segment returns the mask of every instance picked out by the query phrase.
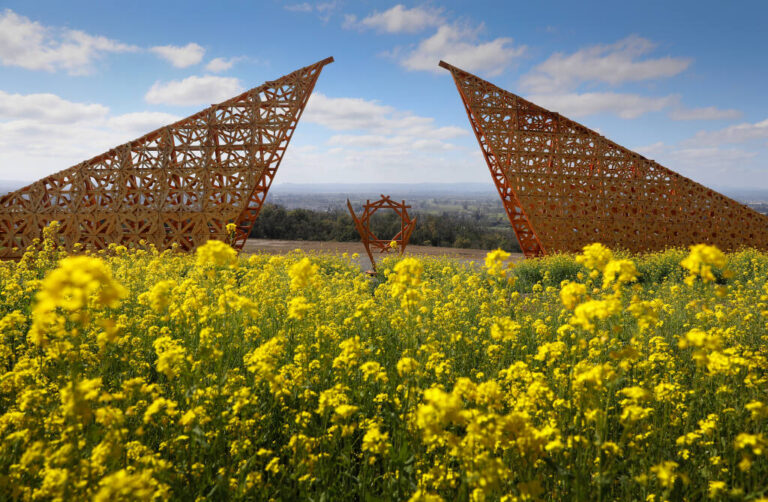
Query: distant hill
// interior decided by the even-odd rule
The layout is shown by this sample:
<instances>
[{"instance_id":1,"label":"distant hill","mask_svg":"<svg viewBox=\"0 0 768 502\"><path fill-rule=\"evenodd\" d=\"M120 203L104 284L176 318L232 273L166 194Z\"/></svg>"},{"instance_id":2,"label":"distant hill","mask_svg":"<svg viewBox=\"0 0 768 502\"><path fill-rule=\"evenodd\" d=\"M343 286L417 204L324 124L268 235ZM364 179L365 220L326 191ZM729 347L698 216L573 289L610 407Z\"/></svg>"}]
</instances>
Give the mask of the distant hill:
<instances>
[{"instance_id":1,"label":"distant hill","mask_svg":"<svg viewBox=\"0 0 768 502\"><path fill-rule=\"evenodd\" d=\"M283 183L274 185L270 191L276 194L380 194L388 194L392 193L418 195L444 195L448 194L481 195L497 195L496 188L489 179L488 182L478 183L341 183L306 184ZM738 188L714 188L713 189L731 198L744 203L768 203L768 189Z\"/></svg>"},{"instance_id":2,"label":"distant hill","mask_svg":"<svg viewBox=\"0 0 768 502\"><path fill-rule=\"evenodd\" d=\"M462 194L496 194L496 189L489 179L487 183L338 183L304 184L286 183L274 185L270 191L279 194L376 194L429 195Z\"/></svg>"},{"instance_id":3,"label":"distant hill","mask_svg":"<svg viewBox=\"0 0 768 502\"><path fill-rule=\"evenodd\" d=\"M353 199L376 198L381 194L390 195L394 198L450 197L467 198L497 196L497 192L495 187L489 179L487 182L471 183L333 183L311 184L285 183L274 185L270 190L270 194L278 199L283 199L285 195L293 195L300 194L321 196L326 195L344 196L339 199L344 201L348 195ZM714 188L729 197L751 206L763 206L768 204L768 189L738 188ZM0 196L18 189L31 183L31 181L0 180Z\"/></svg>"},{"instance_id":4,"label":"distant hill","mask_svg":"<svg viewBox=\"0 0 768 502\"><path fill-rule=\"evenodd\" d=\"M757 203L768 203L768 189L730 188L732 189L722 189L720 192L733 199L746 204Z\"/></svg>"}]
</instances>

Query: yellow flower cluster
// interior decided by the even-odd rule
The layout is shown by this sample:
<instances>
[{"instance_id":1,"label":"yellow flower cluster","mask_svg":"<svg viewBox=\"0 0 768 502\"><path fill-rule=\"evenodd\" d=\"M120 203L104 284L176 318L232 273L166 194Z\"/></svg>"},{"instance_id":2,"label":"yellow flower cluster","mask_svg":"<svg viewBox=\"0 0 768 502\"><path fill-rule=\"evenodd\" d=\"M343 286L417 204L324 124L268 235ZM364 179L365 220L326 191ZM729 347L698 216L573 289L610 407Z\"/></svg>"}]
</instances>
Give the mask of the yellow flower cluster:
<instances>
[{"instance_id":1,"label":"yellow flower cluster","mask_svg":"<svg viewBox=\"0 0 768 502\"><path fill-rule=\"evenodd\" d=\"M405 258L394 265L392 272L390 275L392 284L391 292L392 296L401 298L401 305L404 309L408 310L419 304L423 297L422 293L419 287L422 283L421 278L423 271L423 265L418 259L412 258Z\"/></svg>"},{"instance_id":2,"label":"yellow flower cluster","mask_svg":"<svg viewBox=\"0 0 768 502\"><path fill-rule=\"evenodd\" d=\"M593 277L594 277L604 269L613 258L613 254L611 250L599 243L594 243L584 247L582 254L576 257L576 261L584 265L590 272Z\"/></svg>"},{"instance_id":3,"label":"yellow flower cluster","mask_svg":"<svg viewBox=\"0 0 768 502\"><path fill-rule=\"evenodd\" d=\"M115 246L101 252L67 256L55 245L55 226L17 262L0 263L0 499L7 500L351 500L472 501L495 500L765 500L768 455L768 255L749 250L727 255L707 246L639 256L624 255L594 243L577 256L558 256L508 265L504 252L492 252L484 265L440 259L386 257L372 279L345 257L300 254L240 257L224 243L209 242L194 254Z\"/></svg>"},{"instance_id":4,"label":"yellow flower cluster","mask_svg":"<svg viewBox=\"0 0 768 502\"><path fill-rule=\"evenodd\" d=\"M237 259L237 252L224 242L215 240L212 240L197 248L196 252L197 260L197 265L201 267L208 267L212 266L217 267L225 266L234 264Z\"/></svg>"},{"instance_id":5,"label":"yellow flower cluster","mask_svg":"<svg viewBox=\"0 0 768 502\"><path fill-rule=\"evenodd\" d=\"M309 258L303 258L303 259L289 267L289 274L291 278L291 289L302 289L309 286L318 269L318 266L312 263Z\"/></svg>"},{"instance_id":6,"label":"yellow flower cluster","mask_svg":"<svg viewBox=\"0 0 768 502\"><path fill-rule=\"evenodd\" d=\"M698 276L705 282L714 282L716 278L713 272L713 267L722 269L726 263L726 257L724 253L714 246L702 244L691 246L690 254L685 259L681 261L681 265L689 271L689 275L685 280L690 286Z\"/></svg>"},{"instance_id":7,"label":"yellow flower cluster","mask_svg":"<svg viewBox=\"0 0 768 502\"><path fill-rule=\"evenodd\" d=\"M506 276L511 263L506 261L510 258L511 254L500 249L497 249L488 253L485 259L485 265L487 272L491 275Z\"/></svg>"}]
</instances>

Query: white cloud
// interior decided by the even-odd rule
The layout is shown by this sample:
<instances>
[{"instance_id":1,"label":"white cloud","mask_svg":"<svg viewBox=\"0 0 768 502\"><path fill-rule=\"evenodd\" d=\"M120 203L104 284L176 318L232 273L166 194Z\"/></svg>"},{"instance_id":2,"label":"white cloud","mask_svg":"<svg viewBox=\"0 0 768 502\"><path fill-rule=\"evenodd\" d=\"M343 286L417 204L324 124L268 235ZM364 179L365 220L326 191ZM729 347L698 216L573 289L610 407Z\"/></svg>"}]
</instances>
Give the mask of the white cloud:
<instances>
[{"instance_id":1,"label":"white cloud","mask_svg":"<svg viewBox=\"0 0 768 502\"><path fill-rule=\"evenodd\" d=\"M137 138L164 126L169 125L181 119L181 117L171 114L160 112L135 112L113 117L108 119L106 123L108 127L116 131L128 133L133 137Z\"/></svg>"},{"instance_id":2,"label":"white cloud","mask_svg":"<svg viewBox=\"0 0 768 502\"><path fill-rule=\"evenodd\" d=\"M236 63L246 58L242 57L235 57L227 59L219 57L220 58L215 58L208 62L205 67L206 70L215 73L219 73L230 69Z\"/></svg>"},{"instance_id":3,"label":"white cloud","mask_svg":"<svg viewBox=\"0 0 768 502\"><path fill-rule=\"evenodd\" d=\"M313 5L306 2L298 4L292 4L284 6L285 9L290 11L297 12L312 12L314 9Z\"/></svg>"},{"instance_id":4,"label":"white cloud","mask_svg":"<svg viewBox=\"0 0 768 502\"><path fill-rule=\"evenodd\" d=\"M211 72L218 73L230 69L236 62L234 58L228 60L224 58L213 58L205 67L206 70Z\"/></svg>"},{"instance_id":5,"label":"white cloud","mask_svg":"<svg viewBox=\"0 0 768 502\"><path fill-rule=\"evenodd\" d=\"M632 150L637 152L646 157L652 159L658 154L667 152L670 147L663 142L659 141L649 145L645 145L637 147L632 148Z\"/></svg>"},{"instance_id":6,"label":"white cloud","mask_svg":"<svg viewBox=\"0 0 768 502\"><path fill-rule=\"evenodd\" d=\"M335 132L323 143L315 145L300 145L304 128L299 128L293 146L287 150L279 178L280 182L319 182L343 179L347 182L377 182L395 179L412 180L457 179L452 173L475 168L482 174L482 158L475 158L476 148L466 148L454 142L458 139L468 138L470 133L465 127L437 126L433 118L421 116L374 101L350 97L336 98L315 92L309 101L301 122L313 123Z\"/></svg>"},{"instance_id":7,"label":"white cloud","mask_svg":"<svg viewBox=\"0 0 768 502\"><path fill-rule=\"evenodd\" d=\"M375 126L378 120L393 112L394 108L359 98L330 98L321 93L314 92L310 98L303 116L304 121L316 123L333 130L345 130L369 128Z\"/></svg>"},{"instance_id":8,"label":"white cloud","mask_svg":"<svg viewBox=\"0 0 768 502\"><path fill-rule=\"evenodd\" d=\"M321 93L314 92L311 97L302 118L303 121L319 124L334 131L355 131L382 136L397 136L408 138L411 143L418 138L445 140L467 135L468 129L451 126L436 127L433 118L418 116L406 111L400 111L390 106L359 98L330 98ZM347 140L342 136L336 136L334 141L353 143L358 140Z\"/></svg>"},{"instance_id":9,"label":"white cloud","mask_svg":"<svg viewBox=\"0 0 768 502\"><path fill-rule=\"evenodd\" d=\"M391 148L393 147L414 150L435 151L446 150L455 150L457 147L451 143L431 138L416 138L409 136L391 136L371 134L363 134L361 135L336 135L331 137L328 141L328 145L337 147L370 149L371 148Z\"/></svg>"},{"instance_id":10,"label":"white cloud","mask_svg":"<svg viewBox=\"0 0 768 502\"><path fill-rule=\"evenodd\" d=\"M16 66L31 70L41 70L52 72L63 70L72 75L83 75L91 72L93 63L107 53L117 53L139 51L138 47L118 42L102 36L93 36L81 31L61 28L47 27L18 14L9 9L0 12L0 62L6 66Z\"/></svg>"},{"instance_id":11,"label":"white cloud","mask_svg":"<svg viewBox=\"0 0 768 502\"><path fill-rule=\"evenodd\" d=\"M694 108L690 109L680 108L673 110L669 113L669 117L674 120L711 120L734 119L740 118L743 115L741 111L734 109L719 109L713 106L708 107Z\"/></svg>"},{"instance_id":12,"label":"white cloud","mask_svg":"<svg viewBox=\"0 0 768 502\"><path fill-rule=\"evenodd\" d=\"M313 93L301 121L319 125L334 132L323 144L300 146L304 128L298 128L294 146L287 150L278 182L318 182L343 179L347 182L379 182L399 179L409 181L433 181L437 179L470 180L478 176L487 176L482 158L471 140L471 133L466 127L438 126L433 118L421 116L376 101L347 97L329 97L321 93Z\"/></svg>"},{"instance_id":13,"label":"white cloud","mask_svg":"<svg viewBox=\"0 0 768 502\"><path fill-rule=\"evenodd\" d=\"M713 120L738 118L742 113L733 109L719 109L715 107L687 108L680 105L680 96L676 95L656 97L629 93L605 92L574 92L583 84L603 84L618 86L625 83L671 77L684 71L692 64L690 59L669 57L653 58L646 57L657 47L651 40L633 35L612 44L587 47L570 54L555 53L520 79L520 86L529 92L532 101L571 117L577 117L599 113L610 113L626 119L636 118L644 114L669 108L668 117L674 120Z\"/></svg>"},{"instance_id":14,"label":"white cloud","mask_svg":"<svg viewBox=\"0 0 768 502\"><path fill-rule=\"evenodd\" d=\"M696 135L685 142L687 145L704 146L718 145L732 143L744 143L757 140L768 140L768 119L754 123L744 123L731 126L715 131L700 131Z\"/></svg>"},{"instance_id":15,"label":"white cloud","mask_svg":"<svg viewBox=\"0 0 768 502\"><path fill-rule=\"evenodd\" d=\"M326 183L330 181L342 181L346 183L390 183L394 181L401 181L413 183L442 181L463 182L488 182L489 191L494 186L479 149L474 144L472 148L459 148L447 150L424 149L408 145L376 145L355 147L343 146L320 147L300 146L302 131L297 131L294 144L287 150L276 177L276 183Z\"/></svg>"},{"instance_id":16,"label":"white cloud","mask_svg":"<svg viewBox=\"0 0 768 502\"><path fill-rule=\"evenodd\" d=\"M765 167L755 162L760 156L758 152L735 148L721 148L717 146L705 146L697 147L683 146L686 142L676 145L668 145L662 142L658 142L651 145L634 148L637 152L660 163L670 169L710 187L754 186L756 182L760 186L765 185L759 181L766 179Z\"/></svg>"},{"instance_id":17,"label":"white cloud","mask_svg":"<svg viewBox=\"0 0 768 502\"><path fill-rule=\"evenodd\" d=\"M200 63L204 57L205 49L201 46L195 43L190 43L184 46L176 46L172 45L162 46L156 46L148 49L159 57L168 61L176 68L185 68Z\"/></svg>"},{"instance_id":18,"label":"white cloud","mask_svg":"<svg viewBox=\"0 0 768 502\"><path fill-rule=\"evenodd\" d=\"M484 72L491 76L502 73L515 59L523 55L526 50L525 46L513 46L513 39L506 37L502 37L486 42L478 42L479 34L483 26L474 29L452 25L444 25L439 27L435 34L421 41L415 49L405 54L400 61L401 65L410 70L423 70L439 73L443 71L438 67L438 63L441 59L470 72Z\"/></svg>"},{"instance_id":19,"label":"white cloud","mask_svg":"<svg viewBox=\"0 0 768 502\"><path fill-rule=\"evenodd\" d=\"M430 27L438 26L444 22L440 9L421 7L416 7L409 9L400 4L382 12L377 11L358 21L354 15L345 16L344 28L373 29L381 32L394 33L416 33Z\"/></svg>"},{"instance_id":20,"label":"white cloud","mask_svg":"<svg viewBox=\"0 0 768 502\"><path fill-rule=\"evenodd\" d=\"M634 35L609 45L597 45L582 49L572 54L555 53L520 79L520 85L526 90L536 93L554 93L572 89L584 82L603 82L614 86L627 82L633 82L674 76L684 71L691 63L691 59L667 57L651 59L638 59L654 50L655 44L648 40Z\"/></svg>"},{"instance_id":21,"label":"white cloud","mask_svg":"<svg viewBox=\"0 0 768 502\"><path fill-rule=\"evenodd\" d=\"M673 148L669 153L658 156L660 163L676 171L709 187L740 186L763 186L767 173L764 165L760 166L754 161L759 157L757 152L734 148L703 147L699 148Z\"/></svg>"},{"instance_id":22,"label":"white cloud","mask_svg":"<svg viewBox=\"0 0 768 502\"><path fill-rule=\"evenodd\" d=\"M238 78L206 75L204 76L191 76L180 81L158 82L154 83L145 96L146 101L153 104L164 104L181 106L208 105L220 102L239 94L244 90Z\"/></svg>"},{"instance_id":23,"label":"white cloud","mask_svg":"<svg viewBox=\"0 0 768 502\"><path fill-rule=\"evenodd\" d=\"M491 185L484 162L467 129L462 127L440 126L431 118L418 115L376 102L357 98L333 98L314 93L301 122L314 122L334 132L325 143L317 144L306 136L311 129L299 127L278 174L278 181L315 182L344 180L350 182L379 182L395 180L418 181L450 180L457 181L486 180ZM37 95L7 96L1 98L0 129L0 179L18 179L31 181L74 165L177 120L175 115L148 111L112 116L106 106L73 102L54 96L35 102ZM14 102L23 103L13 109L7 105ZM49 108L42 113L42 103ZM61 122L67 119L66 128Z\"/></svg>"},{"instance_id":24,"label":"white cloud","mask_svg":"<svg viewBox=\"0 0 768 502\"><path fill-rule=\"evenodd\" d=\"M0 120L15 120L22 119L42 121L58 124L69 124L82 121L102 120L109 112L108 108L99 104L88 104L71 102L53 94L32 94L24 95L7 93L0 90Z\"/></svg>"},{"instance_id":25,"label":"white cloud","mask_svg":"<svg viewBox=\"0 0 768 502\"><path fill-rule=\"evenodd\" d=\"M9 94L0 92L0 179L23 179L31 181L72 166L106 151L111 148L137 138L160 127L177 121L178 117L167 113L149 112L139 112L115 116L110 115L109 108L103 105L73 102L51 94Z\"/></svg>"},{"instance_id":26,"label":"white cloud","mask_svg":"<svg viewBox=\"0 0 768 502\"><path fill-rule=\"evenodd\" d=\"M35 120L23 119L4 122L0 122L0 164L4 167L2 175L5 178L20 179L35 179L72 166L117 145L133 139L126 135L120 135L103 127L103 123L79 122L66 127L59 124Z\"/></svg>"},{"instance_id":27,"label":"white cloud","mask_svg":"<svg viewBox=\"0 0 768 502\"><path fill-rule=\"evenodd\" d=\"M311 3L307 2L285 5L284 8L289 11L304 13L311 13L315 12L323 22L327 22L330 18L333 11L338 7L338 0L332 0L334 1Z\"/></svg>"},{"instance_id":28,"label":"white cloud","mask_svg":"<svg viewBox=\"0 0 768 502\"><path fill-rule=\"evenodd\" d=\"M635 94L603 92L601 93L572 93L532 95L526 97L532 102L570 118L574 118L601 113L610 113L625 119L633 119L649 112L659 111L675 104L679 101L679 96L653 97L648 97Z\"/></svg>"},{"instance_id":29,"label":"white cloud","mask_svg":"<svg viewBox=\"0 0 768 502\"><path fill-rule=\"evenodd\" d=\"M698 169L714 169L726 171L731 168L745 161L753 159L757 156L757 152L752 152L734 148L724 149L716 147L704 147L700 148L682 148L671 151L669 157L677 161L681 166Z\"/></svg>"}]
</instances>

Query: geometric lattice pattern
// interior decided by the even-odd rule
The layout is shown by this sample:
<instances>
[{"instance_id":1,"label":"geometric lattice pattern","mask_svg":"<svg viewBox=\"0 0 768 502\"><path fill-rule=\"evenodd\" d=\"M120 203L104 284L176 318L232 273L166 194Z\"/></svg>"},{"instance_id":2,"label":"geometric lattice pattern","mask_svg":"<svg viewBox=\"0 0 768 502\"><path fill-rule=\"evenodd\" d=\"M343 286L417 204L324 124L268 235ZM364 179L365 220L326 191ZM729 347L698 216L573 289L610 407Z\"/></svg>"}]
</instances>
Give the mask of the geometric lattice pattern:
<instances>
[{"instance_id":1,"label":"geometric lattice pattern","mask_svg":"<svg viewBox=\"0 0 768 502\"><path fill-rule=\"evenodd\" d=\"M347 198L347 206L371 262L374 271L377 270L373 252L386 253L397 251L401 255L403 254L416 224L417 218L411 219L407 211L411 206L405 204L404 200L400 203L394 201L388 196L382 194L380 199L371 203L370 199L364 204L362 214L358 216ZM399 232L390 239L379 239L372 230L371 219L379 209L391 209L400 217L401 227Z\"/></svg>"},{"instance_id":2,"label":"geometric lattice pattern","mask_svg":"<svg viewBox=\"0 0 768 502\"><path fill-rule=\"evenodd\" d=\"M584 245L598 241L610 247L639 251L660 250L668 247L704 243L714 244L727 251L743 247L768 248L768 217L689 179L611 141L585 126L538 106L469 73L441 61L440 66L451 71L468 116L521 247L526 256L538 256L549 253L579 251Z\"/></svg>"},{"instance_id":3,"label":"geometric lattice pattern","mask_svg":"<svg viewBox=\"0 0 768 502\"><path fill-rule=\"evenodd\" d=\"M175 244L188 251L210 239L225 239L227 223L236 223L235 247L242 248L261 208L277 169L322 68L334 59L328 58L197 113L68 169L52 175L0 198L0 258L18 257L47 224L54 220L60 221L62 242L69 247L78 242L98 250L112 243L135 244L143 240L165 250Z\"/></svg>"}]
</instances>

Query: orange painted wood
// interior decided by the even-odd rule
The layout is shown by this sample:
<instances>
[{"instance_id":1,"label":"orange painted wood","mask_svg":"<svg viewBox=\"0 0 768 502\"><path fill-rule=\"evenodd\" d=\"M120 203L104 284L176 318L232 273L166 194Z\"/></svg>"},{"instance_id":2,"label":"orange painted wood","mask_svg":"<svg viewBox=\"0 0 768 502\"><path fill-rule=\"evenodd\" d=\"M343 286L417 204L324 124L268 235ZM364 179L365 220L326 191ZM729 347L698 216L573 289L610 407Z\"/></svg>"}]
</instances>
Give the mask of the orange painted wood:
<instances>
[{"instance_id":1,"label":"orange painted wood","mask_svg":"<svg viewBox=\"0 0 768 502\"><path fill-rule=\"evenodd\" d=\"M54 220L61 222L61 242L70 249L76 242L98 250L114 243L130 245L144 241L162 249L178 245L181 249L190 250L210 239L227 240L226 224L236 223L234 246L241 250L258 215L284 153L323 67L334 60L327 58L164 127L61 172L54 174L0 198L0 258L18 258L47 224Z\"/></svg>"},{"instance_id":2,"label":"orange painted wood","mask_svg":"<svg viewBox=\"0 0 768 502\"><path fill-rule=\"evenodd\" d=\"M549 111L467 72L441 61L439 65L451 72L468 116L523 252L529 257L559 252L576 252L589 243L600 242L610 247L636 251L661 250L670 247L703 243L714 244L724 250L734 250L744 247L768 249L768 217L617 144L584 126L554 112Z\"/></svg>"},{"instance_id":3,"label":"orange painted wood","mask_svg":"<svg viewBox=\"0 0 768 502\"><path fill-rule=\"evenodd\" d=\"M404 252L416 223L417 218L411 219L407 210L412 206L406 205L404 200L400 203L394 201L388 196L382 194L379 200L372 202L368 200L363 206L363 211L360 217L356 214L348 198L347 205L361 239L375 271L376 267L373 251L381 253L387 253L396 250L401 256ZM401 229L392 239L379 239L372 230L370 220L374 213L381 209L390 209L400 216L401 222ZM393 241L397 243L397 247L393 249L390 245Z\"/></svg>"}]
</instances>

